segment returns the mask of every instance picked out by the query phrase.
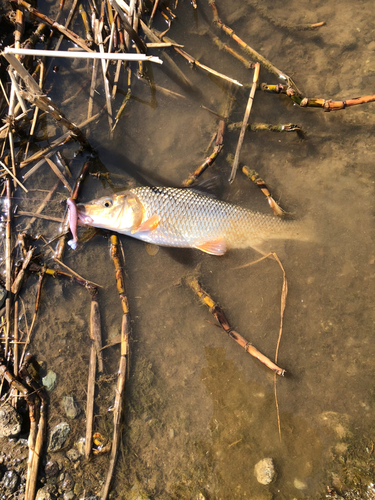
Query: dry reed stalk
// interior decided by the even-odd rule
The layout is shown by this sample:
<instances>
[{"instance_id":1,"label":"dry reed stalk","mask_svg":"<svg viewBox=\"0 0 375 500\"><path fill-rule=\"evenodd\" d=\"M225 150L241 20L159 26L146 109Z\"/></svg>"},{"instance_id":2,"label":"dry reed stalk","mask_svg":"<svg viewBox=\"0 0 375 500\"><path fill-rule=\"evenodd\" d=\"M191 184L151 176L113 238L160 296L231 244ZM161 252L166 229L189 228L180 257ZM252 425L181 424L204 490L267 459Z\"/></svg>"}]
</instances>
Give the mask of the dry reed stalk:
<instances>
[{"instance_id":1,"label":"dry reed stalk","mask_svg":"<svg viewBox=\"0 0 375 500\"><path fill-rule=\"evenodd\" d=\"M217 320L226 333L251 355L257 359L275 373L280 376L284 375L285 371L260 352L249 342L231 327L222 309L214 301L202 287L195 277L187 278L187 282L200 299L202 303L208 306L209 310Z\"/></svg>"},{"instance_id":2,"label":"dry reed stalk","mask_svg":"<svg viewBox=\"0 0 375 500\"><path fill-rule=\"evenodd\" d=\"M37 419L35 411L34 417L33 436L29 446L29 455L27 477L25 491L25 500L34 500L35 495L39 464L45 435L47 420L47 403L48 401L44 389L37 384L30 375L28 369L29 364L32 357L30 354L27 354L24 362L20 370L20 375L26 382L33 391L30 395L37 397L40 405L39 410L39 418Z\"/></svg>"},{"instance_id":3,"label":"dry reed stalk","mask_svg":"<svg viewBox=\"0 0 375 500\"><path fill-rule=\"evenodd\" d=\"M33 247L29 249L29 250L23 261L23 263L21 269L17 275L16 279L13 282L11 287L11 291L14 295L18 295L22 282L26 269L28 266L31 260L36 249L36 247Z\"/></svg>"},{"instance_id":4,"label":"dry reed stalk","mask_svg":"<svg viewBox=\"0 0 375 500\"><path fill-rule=\"evenodd\" d=\"M13 369L15 377L18 377L19 357L19 352L18 345L19 337L18 326L19 302L17 298L14 302L14 329L13 338L14 342L13 351Z\"/></svg>"},{"instance_id":5,"label":"dry reed stalk","mask_svg":"<svg viewBox=\"0 0 375 500\"><path fill-rule=\"evenodd\" d=\"M179 67L169 55L167 52L162 50L161 53L164 61L168 63L170 67L174 72L181 80L182 82L190 88L193 88L193 84L185 75ZM141 27L147 38L152 42L160 42L160 40L156 34L151 30L148 27L140 18Z\"/></svg>"},{"instance_id":6,"label":"dry reed stalk","mask_svg":"<svg viewBox=\"0 0 375 500\"><path fill-rule=\"evenodd\" d=\"M271 253L268 254L255 261L236 268L234 269L242 269L248 267L264 260L267 258L272 257L276 260L282 272L283 276L283 281L281 295L280 320L280 324L278 338L276 347L275 358L275 363L277 363L280 344L281 340L283 325L283 321L286 304L286 300L288 291L288 286L285 271L276 253ZM274 390L275 400L277 419L279 438L281 442L281 427L279 409L278 401L277 396L277 378L275 375L274 380Z\"/></svg>"},{"instance_id":7,"label":"dry reed stalk","mask_svg":"<svg viewBox=\"0 0 375 500\"><path fill-rule=\"evenodd\" d=\"M191 65L194 65L211 74L224 80L239 86L243 86L240 82L214 70L203 64L188 54L187 52L176 46L174 46L174 50L184 57Z\"/></svg>"},{"instance_id":8,"label":"dry reed stalk","mask_svg":"<svg viewBox=\"0 0 375 500\"><path fill-rule=\"evenodd\" d=\"M10 178L8 176L5 181L6 191L5 205L6 220L5 243L5 257L6 279L5 288L7 292L7 297L5 302L6 312L5 342L4 353L4 358L7 359L8 353L11 322L10 318L11 306L11 283L12 263L11 259L12 249L12 236L11 232L12 216L11 204L12 194Z\"/></svg>"},{"instance_id":9,"label":"dry reed stalk","mask_svg":"<svg viewBox=\"0 0 375 500\"><path fill-rule=\"evenodd\" d=\"M296 92L300 93L297 87L291 78L273 65L272 63L248 45L239 37L234 33L234 30L224 24L219 17L216 5L214 0L207 0L213 12L213 22L220 28L229 36L251 57L262 64L268 71L276 75L277 77L286 81L290 87L294 88Z\"/></svg>"},{"instance_id":10,"label":"dry reed stalk","mask_svg":"<svg viewBox=\"0 0 375 500\"><path fill-rule=\"evenodd\" d=\"M72 194L72 189L69 183L63 174L54 162L47 156L46 155L45 159L48 164L51 168L52 170L68 190L70 197Z\"/></svg>"},{"instance_id":11,"label":"dry reed stalk","mask_svg":"<svg viewBox=\"0 0 375 500\"><path fill-rule=\"evenodd\" d=\"M144 54L122 53L110 53L104 51L103 43L103 39L99 36L98 46L102 46L102 50L100 50L100 53L95 52L85 53L87 52L67 51L39 50L35 49L17 49L9 47L5 48L3 54L15 54L32 56L55 57L79 59L101 60L104 67L103 71L106 75L107 68L107 64L105 61L109 60L124 61L151 61L159 64L163 64L163 62L158 56L151 56Z\"/></svg>"},{"instance_id":12,"label":"dry reed stalk","mask_svg":"<svg viewBox=\"0 0 375 500\"><path fill-rule=\"evenodd\" d=\"M257 82L259 77L260 65L259 63L255 63L254 68L253 80L248 102L246 108L244 117L238 142L235 155L229 180L230 184L234 181L238 167L239 159L240 154L245 134L246 129L250 115L255 94Z\"/></svg>"},{"instance_id":13,"label":"dry reed stalk","mask_svg":"<svg viewBox=\"0 0 375 500\"><path fill-rule=\"evenodd\" d=\"M53 21L52 19L41 13L36 9L31 6L30 4L23 0L15 0L15 3L23 7L31 14L40 19L45 23L56 29L65 36L85 50L89 52L93 52L92 51L84 40L72 31L66 28L62 25L57 22Z\"/></svg>"},{"instance_id":14,"label":"dry reed stalk","mask_svg":"<svg viewBox=\"0 0 375 500\"><path fill-rule=\"evenodd\" d=\"M69 131L56 139L47 147L39 151L28 158L20 164L21 168L25 167L30 163L40 158L45 156L51 152L51 157L54 149L64 144L70 140L75 138L71 131ZM86 119L78 125L78 128L83 128L93 121L99 118L102 112L102 110L90 118ZM23 177L24 181L31 176L45 161L44 157L43 159L25 174Z\"/></svg>"},{"instance_id":15,"label":"dry reed stalk","mask_svg":"<svg viewBox=\"0 0 375 500\"><path fill-rule=\"evenodd\" d=\"M7 166L0 160L0 164L4 169L13 179L27 194L28 191L25 187L17 178L13 173L13 172L9 170Z\"/></svg>"},{"instance_id":16,"label":"dry reed stalk","mask_svg":"<svg viewBox=\"0 0 375 500\"><path fill-rule=\"evenodd\" d=\"M101 319L98 301L93 297L91 301L91 311L90 322L91 328L90 330L93 338L97 356L98 364L98 370L101 374L103 371L103 365L102 346L101 323Z\"/></svg>"},{"instance_id":17,"label":"dry reed stalk","mask_svg":"<svg viewBox=\"0 0 375 500\"><path fill-rule=\"evenodd\" d=\"M26 232L27 232L35 220L35 218L39 216L39 218L44 218L44 216L41 216L41 212L42 212L46 205L51 199L57 188L59 184L58 180L48 193L41 204L38 208L33 216L33 218L29 221L24 230ZM18 215L25 215L29 213L27 212L21 212L23 213L18 212ZM60 219L59 222L61 222Z\"/></svg>"},{"instance_id":18,"label":"dry reed stalk","mask_svg":"<svg viewBox=\"0 0 375 500\"><path fill-rule=\"evenodd\" d=\"M122 307L123 312L121 330L121 349L115 400L114 407L114 426L111 451L110 460L105 483L101 495L101 500L106 500L108 496L116 463L121 434L121 429L124 411L125 387L128 366L129 352L130 320L128 301L125 290L125 278L119 250L119 243L117 235L111 235L110 239L111 243L111 256L114 262L115 270L116 283Z\"/></svg>"},{"instance_id":19,"label":"dry reed stalk","mask_svg":"<svg viewBox=\"0 0 375 500\"><path fill-rule=\"evenodd\" d=\"M95 326L95 317L96 309L95 302L97 301L91 300L90 327L90 350L89 369L87 391L86 416L86 426L85 449L85 455L86 459L89 459L92 449L93 424L94 420L94 397L95 389L96 371L97 351L95 345L95 336L93 330Z\"/></svg>"},{"instance_id":20,"label":"dry reed stalk","mask_svg":"<svg viewBox=\"0 0 375 500\"><path fill-rule=\"evenodd\" d=\"M22 79L27 89L24 93L26 99L30 101L30 102L49 114L61 124L70 130L75 136L82 146L92 151L92 149L81 130L72 122L66 118L51 99L47 97L29 73L13 54L3 52L2 55L17 72Z\"/></svg>"},{"instance_id":21,"label":"dry reed stalk","mask_svg":"<svg viewBox=\"0 0 375 500\"><path fill-rule=\"evenodd\" d=\"M24 160L26 160L31 140L31 139L34 135L37 123L38 116L39 112L39 108L35 107L31 126L28 139L25 150L24 156ZM43 83L45 71L45 66L43 62L41 62L39 80L39 87L43 89Z\"/></svg>"},{"instance_id":22,"label":"dry reed stalk","mask_svg":"<svg viewBox=\"0 0 375 500\"><path fill-rule=\"evenodd\" d=\"M38 214L37 212L17 211L16 217L20 216L25 217L31 217L34 223L35 219L40 219L47 220L51 222L62 223L64 219L56 217L49 216L42 214Z\"/></svg>"}]
</instances>

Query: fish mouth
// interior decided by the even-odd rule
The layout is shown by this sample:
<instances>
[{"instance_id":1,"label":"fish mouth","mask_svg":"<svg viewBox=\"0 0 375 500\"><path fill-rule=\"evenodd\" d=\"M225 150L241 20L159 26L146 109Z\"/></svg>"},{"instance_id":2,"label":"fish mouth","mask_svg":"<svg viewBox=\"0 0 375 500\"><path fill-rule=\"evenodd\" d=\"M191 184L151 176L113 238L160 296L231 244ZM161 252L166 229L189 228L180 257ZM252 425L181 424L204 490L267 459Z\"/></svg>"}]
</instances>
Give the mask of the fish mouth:
<instances>
[{"instance_id":1,"label":"fish mouth","mask_svg":"<svg viewBox=\"0 0 375 500\"><path fill-rule=\"evenodd\" d=\"M92 224L94 222L93 220L89 215L85 214L85 205L79 204L77 204L77 210L78 220L82 223L88 225Z\"/></svg>"}]
</instances>

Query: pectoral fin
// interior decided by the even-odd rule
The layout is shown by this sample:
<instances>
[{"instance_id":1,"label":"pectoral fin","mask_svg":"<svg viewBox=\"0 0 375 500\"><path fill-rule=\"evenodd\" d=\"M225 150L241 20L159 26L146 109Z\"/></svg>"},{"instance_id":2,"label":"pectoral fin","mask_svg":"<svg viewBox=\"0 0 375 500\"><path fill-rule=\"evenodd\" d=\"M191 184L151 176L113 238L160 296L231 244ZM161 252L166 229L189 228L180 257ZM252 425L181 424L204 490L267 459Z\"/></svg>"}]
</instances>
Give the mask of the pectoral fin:
<instances>
[{"instance_id":1,"label":"pectoral fin","mask_svg":"<svg viewBox=\"0 0 375 500\"><path fill-rule=\"evenodd\" d=\"M130 232L133 234L140 232L147 232L155 230L158 226L160 221L160 216L156 214L155 214L141 224Z\"/></svg>"},{"instance_id":2,"label":"pectoral fin","mask_svg":"<svg viewBox=\"0 0 375 500\"><path fill-rule=\"evenodd\" d=\"M212 241L204 242L204 243L196 245L194 245L194 248L196 248L206 253L219 256L224 255L227 249L226 243L224 239L221 239L223 238Z\"/></svg>"}]
</instances>

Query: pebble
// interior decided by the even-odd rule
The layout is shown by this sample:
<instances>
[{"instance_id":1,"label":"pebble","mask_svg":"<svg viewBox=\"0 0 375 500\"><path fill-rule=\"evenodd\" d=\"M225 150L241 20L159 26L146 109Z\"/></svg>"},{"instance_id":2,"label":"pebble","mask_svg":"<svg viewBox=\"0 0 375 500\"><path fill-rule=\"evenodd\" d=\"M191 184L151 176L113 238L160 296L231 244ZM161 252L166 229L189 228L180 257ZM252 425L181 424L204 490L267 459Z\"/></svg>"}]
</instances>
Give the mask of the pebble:
<instances>
[{"instance_id":1,"label":"pebble","mask_svg":"<svg viewBox=\"0 0 375 500\"><path fill-rule=\"evenodd\" d=\"M59 467L57 462L54 460L49 460L45 466L45 473L46 477L53 477L57 475L59 471Z\"/></svg>"},{"instance_id":2,"label":"pebble","mask_svg":"<svg viewBox=\"0 0 375 500\"><path fill-rule=\"evenodd\" d=\"M21 430L21 417L13 407L8 404L6 404L0 407L0 437L11 437L15 436L19 434Z\"/></svg>"},{"instance_id":3,"label":"pebble","mask_svg":"<svg viewBox=\"0 0 375 500\"><path fill-rule=\"evenodd\" d=\"M80 411L72 396L64 396L62 400L62 405L64 409L66 416L71 419L75 419L79 414Z\"/></svg>"},{"instance_id":4,"label":"pebble","mask_svg":"<svg viewBox=\"0 0 375 500\"><path fill-rule=\"evenodd\" d=\"M38 491L36 495L35 500L52 500L52 497L50 492L49 491L49 487L47 486L45 486L38 490Z\"/></svg>"},{"instance_id":5,"label":"pebble","mask_svg":"<svg viewBox=\"0 0 375 500\"><path fill-rule=\"evenodd\" d=\"M67 491L72 491L74 487L74 483L75 484L73 479L69 473L66 473L62 484L61 486L62 490Z\"/></svg>"},{"instance_id":6,"label":"pebble","mask_svg":"<svg viewBox=\"0 0 375 500\"><path fill-rule=\"evenodd\" d=\"M46 376L42 378L42 382L43 386L45 386L48 391L52 391L55 387L56 385L56 381L57 377L56 373L51 370L49 370Z\"/></svg>"},{"instance_id":7,"label":"pebble","mask_svg":"<svg viewBox=\"0 0 375 500\"><path fill-rule=\"evenodd\" d=\"M83 456L85 455L85 438L81 437L75 444L75 448L76 447L80 455Z\"/></svg>"},{"instance_id":8,"label":"pebble","mask_svg":"<svg viewBox=\"0 0 375 500\"><path fill-rule=\"evenodd\" d=\"M6 472L5 473L2 480L2 487L6 489L7 494L11 494L15 492L17 488L17 485L19 481L19 478L17 474L12 470L10 470Z\"/></svg>"},{"instance_id":9,"label":"pebble","mask_svg":"<svg viewBox=\"0 0 375 500\"><path fill-rule=\"evenodd\" d=\"M70 431L70 427L68 423L63 422L55 426L55 427L51 432L49 442L48 451L52 452L60 450L64 445Z\"/></svg>"},{"instance_id":10,"label":"pebble","mask_svg":"<svg viewBox=\"0 0 375 500\"><path fill-rule=\"evenodd\" d=\"M76 462L81 456L80 452L75 448L69 449L66 453L67 458L72 462Z\"/></svg>"},{"instance_id":11,"label":"pebble","mask_svg":"<svg viewBox=\"0 0 375 500\"><path fill-rule=\"evenodd\" d=\"M255 465L254 469L254 473L258 482L264 485L268 485L274 480L276 476L276 472L274 466L272 458L266 458L261 460Z\"/></svg>"},{"instance_id":12,"label":"pebble","mask_svg":"<svg viewBox=\"0 0 375 500\"><path fill-rule=\"evenodd\" d=\"M68 491L70 492L65 492L63 495L63 500L73 500L75 496L73 491Z\"/></svg>"}]
</instances>

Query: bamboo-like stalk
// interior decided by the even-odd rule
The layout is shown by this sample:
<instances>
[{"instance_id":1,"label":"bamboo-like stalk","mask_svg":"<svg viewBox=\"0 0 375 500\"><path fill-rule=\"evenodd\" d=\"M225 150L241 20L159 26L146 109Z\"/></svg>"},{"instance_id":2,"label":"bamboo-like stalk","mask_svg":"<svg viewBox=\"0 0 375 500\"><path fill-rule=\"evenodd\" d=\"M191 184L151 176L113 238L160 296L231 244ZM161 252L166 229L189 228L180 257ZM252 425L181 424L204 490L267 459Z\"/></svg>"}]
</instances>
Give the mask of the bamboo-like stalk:
<instances>
[{"instance_id":1,"label":"bamboo-like stalk","mask_svg":"<svg viewBox=\"0 0 375 500\"><path fill-rule=\"evenodd\" d=\"M284 376L285 370L279 367L268 358L260 352L249 342L245 339L231 327L222 309L214 301L202 287L201 285L195 277L187 278L187 282L192 289L198 296L203 304L208 305L209 310L217 320L226 333L251 355L257 359L275 373L280 376Z\"/></svg>"},{"instance_id":2,"label":"bamboo-like stalk","mask_svg":"<svg viewBox=\"0 0 375 500\"><path fill-rule=\"evenodd\" d=\"M259 187L265 196L275 216L281 216L281 217L286 215L286 213L273 198L267 186L263 180L255 170L250 169L246 166L242 166L242 171L247 177Z\"/></svg>"},{"instance_id":3,"label":"bamboo-like stalk","mask_svg":"<svg viewBox=\"0 0 375 500\"><path fill-rule=\"evenodd\" d=\"M119 365L113 416L114 420L114 426L110 459L106 480L101 495L101 500L106 500L108 496L116 463L121 433L121 429L124 409L125 389L126 378L128 366L129 350L130 322L130 316L129 312L128 301L125 290L125 278L119 250L119 244L117 235L111 235L111 256L114 263L117 288L119 294L123 312L121 330L121 353Z\"/></svg>"},{"instance_id":4,"label":"bamboo-like stalk","mask_svg":"<svg viewBox=\"0 0 375 500\"><path fill-rule=\"evenodd\" d=\"M208 157L206 159L193 173L188 176L188 178L183 181L182 186L183 187L187 187L192 186L195 182L206 169L213 164L222 149L223 145L219 145L214 148L214 149L213 153Z\"/></svg>"},{"instance_id":5,"label":"bamboo-like stalk","mask_svg":"<svg viewBox=\"0 0 375 500\"><path fill-rule=\"evenodd\" d=\"M213 22L229 36L251 57L262 64L268 71L276 75L277 77L286 81L290 87L294 88L297 93L300 93L297 87L291 78L272 64L270 61L265 58L242 40L242 39L235 34L234 30L224 24L221 20L219 16L215 2L215 0L207 0L213 12Z\"/></svg>"},{"instance_id":6,"label":"bamboo-like stalk","mask_svg":"<svg viewBox=\"0 0 375 500\"><path fill-rule=\"evenodd\" d=\"M246 129L250 115L255 94L257 82L259 77L260 65L259 63L256 63L254 67L253 81L247 105L239 138L233 163L230 177L229 178L229 182L232 183L235 178L238 166L240 154L245 134Z\"/></svg>"},{"instance_id":7,"label":"bamboo-like stalk","mask_svg":"<svg viewBox=\"0 0 375 500\"><path fill-rule=\"evenodd\" d=\"M41 13L36 9L31 6L30 4L23 0L15 0L16 3L24 8L31 14L40 19L45 23L56 29L61 33L67 37L76 44L88 52L92 51L84 40L75 33L64 26L53 20L47 16Z\"/></svg>"}]
</instances>

